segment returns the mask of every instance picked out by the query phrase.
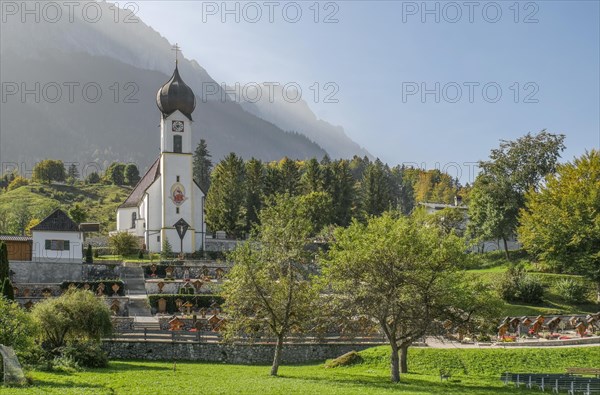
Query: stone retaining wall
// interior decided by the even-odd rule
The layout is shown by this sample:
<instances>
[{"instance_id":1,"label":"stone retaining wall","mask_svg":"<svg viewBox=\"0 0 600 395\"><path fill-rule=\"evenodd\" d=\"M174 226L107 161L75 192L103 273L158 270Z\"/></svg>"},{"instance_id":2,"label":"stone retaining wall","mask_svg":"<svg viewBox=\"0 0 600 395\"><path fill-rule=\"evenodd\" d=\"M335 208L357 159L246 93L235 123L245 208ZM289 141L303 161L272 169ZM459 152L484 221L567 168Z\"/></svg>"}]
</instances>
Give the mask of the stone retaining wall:
<instances>
[{"instance_id":1,"label":"stone retaining wall","mask_svg":"<svg viewBox=\"0 0 600 395\"><path fill-rule=\"evenodd\" d=\"M229 363L238 364L271 364L273 357L274 345L260 344L227 344L211 343L163 342L137 342L113 340L108 340L103 342L102 348L107 352L110 359L174 360ZM374 344L289 344L284 346L282 357L282 363L303 363L331 359L353 350L358 351L375 346Z\"/></svg>"},{"instance_id":2,"label":"stone retaining wall","mask_svg":"<svg viewBox=\"0 0 600 395\"><path fill-rule=\"evenodd\" d=\"M14 283L20 284L25 283L61 283L64 281L82 281L82 263L39 262L27 261L10 261L10 270L14 273L12 278Z\"/></svg>"}]
</instances>

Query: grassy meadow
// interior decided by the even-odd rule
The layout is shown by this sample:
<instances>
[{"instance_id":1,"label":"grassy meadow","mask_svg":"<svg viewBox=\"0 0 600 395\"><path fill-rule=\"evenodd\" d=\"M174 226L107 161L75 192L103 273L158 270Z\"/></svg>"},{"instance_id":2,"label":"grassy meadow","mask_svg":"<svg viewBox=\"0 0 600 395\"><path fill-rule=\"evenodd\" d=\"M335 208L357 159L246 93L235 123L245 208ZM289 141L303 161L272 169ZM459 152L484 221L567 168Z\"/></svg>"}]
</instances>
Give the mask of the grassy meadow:
<instances>
[{"instance_id":1,"label":"grassy meadow","mask_svg":"<svg viewBox=\"0 0 600 395\"><path fill-rule=\"evenodd\" d=\"M413 349L409 351L409 374L402 375L400 384L392 384L388 378L389 347L376 347L361 352L362 362L353 365L326 369L323 363L287 366L280 367L280 377L270 377L268 366L256 366L179 362L112 361L108 368L74 372L53 372L31 371L27 372L31 385L21 388L0 388L0 393L8 395L69 394L112 395L233 394L452 394L460 395L479 394L513 394L536 393L540 391L506 387L499 379L501 372L564 372L566 367L596 367L600 358L600 347L537 349ZM439 375L440 368L450 372L451 376L448 381L440 382Z\"/></svg>"}]
</instances>

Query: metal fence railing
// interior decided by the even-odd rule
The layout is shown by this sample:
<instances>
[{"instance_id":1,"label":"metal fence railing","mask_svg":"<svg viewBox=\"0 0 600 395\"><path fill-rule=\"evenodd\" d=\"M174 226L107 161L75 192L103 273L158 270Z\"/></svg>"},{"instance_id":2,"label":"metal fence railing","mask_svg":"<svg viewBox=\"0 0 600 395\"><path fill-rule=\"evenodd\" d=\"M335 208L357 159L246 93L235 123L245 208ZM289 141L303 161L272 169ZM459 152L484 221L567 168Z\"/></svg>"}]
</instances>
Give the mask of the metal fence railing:
<instances>
[{"instance_id":1,"label":"metal fence railing","mask_svg":"<svg viewBox=\"0 0 600 395\"><path fill-rule=\"evenodd\" d=\"M223 337L218 332L202 331L175 331L143 329L133 329L114 333L112 337L105 340L134 341L175 342L206 343L217 343L222 341ZM299 336L288 336L285 343L304 344L345 344L349 343L356 344L386 344L387 340L382 336L343 336L332 334L334 335L314 336L307 335ZM232 341L237 342L260 344L274 344L277 339L268 337L240 337Z\"/></svg>"}]
</instances>

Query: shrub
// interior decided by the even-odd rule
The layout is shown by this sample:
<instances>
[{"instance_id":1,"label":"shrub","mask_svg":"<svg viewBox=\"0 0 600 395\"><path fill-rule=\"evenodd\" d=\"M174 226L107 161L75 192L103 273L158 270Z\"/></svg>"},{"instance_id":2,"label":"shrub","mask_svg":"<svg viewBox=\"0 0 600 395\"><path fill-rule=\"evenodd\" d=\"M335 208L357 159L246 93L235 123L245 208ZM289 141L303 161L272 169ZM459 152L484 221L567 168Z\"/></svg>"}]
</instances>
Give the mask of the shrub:
<instances>
[{"instance_id":1,"label":"shrub","mask_svg":"<svg viewBox=\"0 0 600 395\"><path fill-rule=\"evenodd\" d=\"M47 299L35 304L31 313L40 330L40 339L45 350L50 351L63 347L68 340L80 340L85 339L98 340L102 337L109 335L112 331L111 312L101 299L95 297L90 291L74 290L69 290L57 298Z\"/></svg>"},{"instance_id":2,"label":"shrub","mask_svg":"<svg viewBox=\"0 0 600 395\"><path fill-rule=\"evenodd\" d=\"M34 337L38 329L29 314L19 307L17 303L6 299L0 296L0 344L13 347L18 352L27 350L33 347Z\"/></svg>"},{"instance_id":3,"label":"shrub","mask_svg":"<svg viewBox=\"0 0 600 395\"><path fill-rule=\"evenodd\" d=\"M100 177L98 173L96 172L91 172L86 178L85 182L88 184L96 184L100 182Z\"/></svg>"},{"instance_id":4,"label":"shrub","mask_svg":"<svg viewBox=\"0 0 600 395\"><path fill-rule=\"evenodd\" d=\"M351 351L347 353L342 355L341 356L329 361L325 364L325 368L333 368L341 366L349 366L363 362L363 358L355 351Z\"/></svg>"},{"instance_id":5,"label":"shrub","mask_svg":"<svg viewBox=\"0 0 600 395\"><path fill-rule=\"evenodd\" d=\"M63 347L61 351L62 356L73 361L79 366L87 368L100 368L108 366L108 358L105 352L101 348L100 342L96 341L74 341L68 343L67 346Z\"/></svg>"},{"instance_id":6,"label":"shrub","mask_svg":"<svg viewBox=\"0 0 600 395\"><path fill-rule=\"evenodd\" d=\"M530 303L537 303L541 302L544 293L544 289L542 284L539 279L533 276L529 275L525 275L518 284L517 295L517 300Z\"/></svg>"},{"instance_id":7,"label":"shrub","mask_svg":"<svg viewBox=\"0 0 600 395\"><path fill-rule=\"evenodd\" d=\"M71 373L76 372L81 370L81 368L77 362L71 357L67 357L60 355L52 359L47 361L46 365L44 370L60 372L67 373Z\"/></svg>"},{"instance_id":8,"label":"shrub","mask_svg":"<svg viewBox=\"0 0 600 395\"><path fill-rule=\"evenodd\" d=\"M113 250L115 254L123 256L132 254L136 250L139 248L139 242L137 237L127 232L118 232L109 238L109 245Z\"/></svg>"},{"instance_id":9,"label":"shrub","mask_svg":"<svg viewBox=\"0 0 600 395\"><path fill-rule=\"evenodd\" d=\"M93 252L91 244L88 244L88 246L86 250L85 258L85 262L89 264L93 263Z\"/></svg>"},{"instance_id":10,"label":"shrub","mask_svg":"<svg viewBox=\"0 0 600 395\"><path fill-rule=\"evenodd\" d=\"M511 266L502 277L497 285L497 289L501 297L506 301L517 301L529 303L537 303L541 302L544 293L544 289L542 284L538 278L526 273L522 266Z\"/></svg>"},{"instance_id":11,"label":"shrub","mask_svg":"<svg viewBox=\"0 0 600 395\"><path fill-rule=\"evenodd\" d=\"M585 284L575 280L567 278L564 278L557 281L554 286L556 292L566 301L572 303L582 303L586 301L588 292L588 289Z\"/></svg>"},{"instance_id":12,"label":"shrub","mask_svg":"<svg viewBox=\"0 0 600 395\"><path fill-rule=\"evenodd\" d=\"M194 292L194 288L190 287L181 287L179 290L179 294L184 295L192 295L196 292Z\"/></svg>"}]
</instances>

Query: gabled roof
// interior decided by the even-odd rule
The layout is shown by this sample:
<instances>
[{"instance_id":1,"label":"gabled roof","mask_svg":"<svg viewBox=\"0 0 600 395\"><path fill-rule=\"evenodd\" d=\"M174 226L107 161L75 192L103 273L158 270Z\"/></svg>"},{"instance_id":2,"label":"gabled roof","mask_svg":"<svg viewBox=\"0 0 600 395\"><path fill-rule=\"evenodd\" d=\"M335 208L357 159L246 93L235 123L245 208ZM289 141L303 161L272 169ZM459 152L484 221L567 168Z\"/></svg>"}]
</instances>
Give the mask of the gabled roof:
<instances>
[{"instance_id":1,"label":"gabled roof","mask_svg":"<svg viewBox=\"0 0 600 395\"><path fill-rule=\"evenodd\" d=\"M136 207L140 204L143 198L146 191L154 182L160 175L160 156L150 167L143 177L140 180L123 204L120 205L119 208Z\"/></svg>"},{"instance_id":2,"label":"gabled roof","mask_svg":"<svg viewBox=\"0 0 600 395\"><path fill-rule=\"evenodd\" d=\"M198 182L197 183L195 179L194 178L193 182L203 194L206 198L207 195L207 192L200 186Z\"/></svg>"},{"instance_id":3,"label":"gabled roof","mask_svg":"<svg viewBox=\"0 0 600 395\"><path fill-rule=\"evenodd\" d=\"M77 224L63 211L59 209L55 209L53 212L44 219L37 225L31 228L32 231L58 231L79 232L79 228Z\"/></svg>"}]
</instances>

